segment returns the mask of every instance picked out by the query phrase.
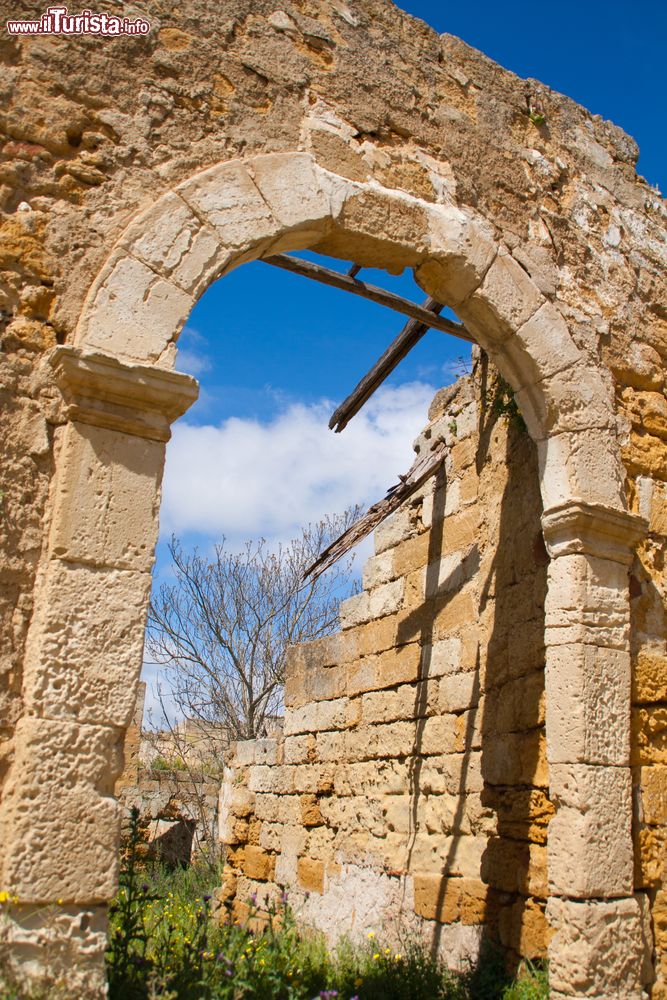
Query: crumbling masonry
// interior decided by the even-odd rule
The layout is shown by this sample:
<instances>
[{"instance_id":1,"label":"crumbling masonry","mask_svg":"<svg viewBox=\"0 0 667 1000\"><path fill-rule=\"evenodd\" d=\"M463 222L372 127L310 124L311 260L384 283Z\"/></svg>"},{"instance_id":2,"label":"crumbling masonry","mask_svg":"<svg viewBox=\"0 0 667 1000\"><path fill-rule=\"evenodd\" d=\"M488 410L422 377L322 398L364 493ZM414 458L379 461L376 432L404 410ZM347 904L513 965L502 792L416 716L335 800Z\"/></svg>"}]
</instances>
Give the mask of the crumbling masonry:
<instances>
[{"instance_id":1,"label":"crumbling masonry","mask_svg":"<svg viewBox=\"0 0 667 1000\"><path fill-rule=\"evenodd\" d=\"M178 332L204 288L237 265L272 253L307 248L394 272L410 267L428 295L453 307L493 365L512 387L527 430L492 416L482 384L494 385L490 367L456 398L435 400L430 434L450 434L450 457L438 478L379 532L363 594L345 608L340 637L294 652L284 743L238 747L227 798L230 891L241 897L250 883L311 887L307 916L364 925L394 901L451 956L474 952L483 924L515 954L549 954L553 997L667 997L667 669L664 608L667 513L665 205L635 172L636 146L622 131L533 81L521 81L451 36L439 36L382 0L321 0L277 6L261 0L150 5L151 34L142 38L3 38L2 309L3 767L0 813L1 887L20 898L2 917L2 934L18 969L29 975L65 962L73 989L102 996L106 906L116 884L119 811L112 793L136 696L165 448L170 425L197 397L195 381L172 370Z\"/></svg>"}]
</instances>

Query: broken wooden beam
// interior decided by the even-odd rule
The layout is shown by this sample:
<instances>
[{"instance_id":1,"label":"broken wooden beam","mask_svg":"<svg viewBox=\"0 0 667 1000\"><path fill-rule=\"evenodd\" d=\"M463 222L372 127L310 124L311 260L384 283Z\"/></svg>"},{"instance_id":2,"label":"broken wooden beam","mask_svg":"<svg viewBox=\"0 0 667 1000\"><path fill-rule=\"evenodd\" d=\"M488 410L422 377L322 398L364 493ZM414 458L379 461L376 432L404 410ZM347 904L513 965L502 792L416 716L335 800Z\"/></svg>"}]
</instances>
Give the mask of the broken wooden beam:
<instances>
[{"instance_id":1,"label":"broken wooden beam","mask_svg":"<svg viewBox=\"0 0 667 1000\"><path fill-rule=\"evenodd\" d=\"M304 573L304 582L310 577L314 580L338 561L342 556L371 532L387 517L395 511L433 475L437 472L445 459L448 448L444 441L440 441L426 454L417 458L407 474L399 477L399 483L389 489L385 497L370 507L366 513L328 546Z\"/></svg>"},{"instance_id":2,"label":"broken wooden beam","mask_svg":"<svg viewBox=\"0 0 667 1000\"><path fill-rule=\"evenodd\" d=\"M370 284L320 265L284 254L277 254L262 259L264 263L284 269L319 282L360 296L410 317L422 323L470 343L475 343L474 339L463 325L437 315L410 301L387 290Z\"/></svg>"},{"instance_id":3,"label":"broken wooden beam","mask_svg":"<svg viewBox=\"0 0 667 1000\"><path fill-rule=\"evenodd\" d=\"M339 433L346 427L348 423L403 359L427 332L429 328L426 324L414 319L410 319L396 338L366 375L360 381L352 392L334 412L329 422L329 428ZM422 308L437 315L444 306L430 298L423 303Z\"/></svg>"}]
</instances>

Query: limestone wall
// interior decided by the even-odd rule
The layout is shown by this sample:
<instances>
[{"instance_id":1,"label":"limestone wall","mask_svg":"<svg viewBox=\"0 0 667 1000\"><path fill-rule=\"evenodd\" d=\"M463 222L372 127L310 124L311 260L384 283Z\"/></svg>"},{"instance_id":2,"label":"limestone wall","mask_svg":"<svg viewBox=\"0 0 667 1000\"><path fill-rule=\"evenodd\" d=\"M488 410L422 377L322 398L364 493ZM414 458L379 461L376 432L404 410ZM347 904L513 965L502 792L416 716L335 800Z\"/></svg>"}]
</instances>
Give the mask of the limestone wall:
<instances>
[{"instance_id":1,"label":"limestone wall","mask_svg":"<svg viewBox=\"0 0 667 1000\"><path fill-rule=\"evenodd\" d=\"M222 894L235 889L237 909L268 884L288 887L299 914L331 933L376 931L402 911L452 963L476 953L483 923L515 954L544 957L549 935L544 913L547 890L546 849L547 824L555 811L549 799L544 728L544 603L547 558L539 524L541 511L535 448L520 421L497 413L498 385L482 387L481 369L475 384L469 379L435 397L429 427L416 444L421 450L442 436L451 444L445 471L376 532L375 553L364 567L364 590L342 606L340 634L294 649L287 671L285 740L238 744L227 775L221 817L229 880Z\"/></svg>"},{"instance_id":2,"label":"limestone wall","mask_svg":"<svg viewBox=\"0 0 667 1000\"><path fill-rule=\"evenodd\" d=\"M376 532L375 553L364 566L362 593L342 605L340 634L293 649L287 669L285 739L238 743L229 761L221 801L221 838L228 852L221 898L241 917L253 892L260 901L286 888L298 914L334 938L345 932L362 935L383 925L391 935L399 917L455 966L476 956L484 930L505 948L509 959L546 957L551 933L544 911L549 889L546 844L556 805L550 798L544 724L544 606L549 558L544 544L535 447L484 359L477 361L475 376L437 395L430 410L431 423L415 445L419 451L443 436L451 444L446 469ZM655 998L665 996L665 921L663 880L665 859L664 684L664 627L659 573L634 584L633 648L642 648L635 667L635 721L633 752L636 812L635 849L639 898L645 913L652 909L657 968L652 969L653 931L645 923L644 980ZM647 549L655 554L665 542L653 534L664 511L655 500ZM606 862L614 866L613 821ZM568 832L552 828L551 836L568 841Z\"/></svg>"}]
</instances>

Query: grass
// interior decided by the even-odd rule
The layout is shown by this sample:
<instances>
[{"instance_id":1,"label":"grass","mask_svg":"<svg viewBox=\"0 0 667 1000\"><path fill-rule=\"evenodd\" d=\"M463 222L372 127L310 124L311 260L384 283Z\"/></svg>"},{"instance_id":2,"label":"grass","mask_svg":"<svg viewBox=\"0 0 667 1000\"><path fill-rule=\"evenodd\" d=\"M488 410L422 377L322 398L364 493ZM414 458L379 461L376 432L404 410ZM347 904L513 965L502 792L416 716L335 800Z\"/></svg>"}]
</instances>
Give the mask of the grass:
<instances>
[{"instance_id":1,"label":"grass","mask_svg":"<svg viewBox=\"0 0 667 1000\"><path fill-rule=\"evenodd\" d=\"M111 910L108 968L111 1000L309 1000L545 1000L549 996L545 971L526 963L513 983L507 981L500 953L488 950L477 968L462 976L452 973L415 941L407 942L399 952L373 935L361 944L343 940L330 951L322 935L297 927L285 895L261 920L252 900L248 925L215 919L211 914L211 894L220 879L209 867L169 870L160 865L142 869L131 846L126 853L118 896ZM140 836L138 820L135 816L134 838Z\"/></svg>"},{"instance_id":2,"label":"grass","mask_svg":"<svg viewBox=\"0 0 667 1000\"><path fill-rule=\"evenodd\" d=\"M399 951L372 934L360 944L342 940L335 949L329 949L322 935L297 926L284 895L261 919L251 900L251 918L246 925L217 919L211 912L212 892L219 883L219 874L208 865L172 870L158 864L148 867L139 859L140 822L134 815L128 849L124 852L119 891L111 909L107 964L110 1000L367 1000L547 1000L549 993L545 970L526 962L513 982L508 982L500 952L487 949L476 968L465 975L452 973L415 941L407 941ZM0 969L0 1000L62 1000L68 994L57 988L36 988L30 994Z\"/></svg>"}]
</instances>

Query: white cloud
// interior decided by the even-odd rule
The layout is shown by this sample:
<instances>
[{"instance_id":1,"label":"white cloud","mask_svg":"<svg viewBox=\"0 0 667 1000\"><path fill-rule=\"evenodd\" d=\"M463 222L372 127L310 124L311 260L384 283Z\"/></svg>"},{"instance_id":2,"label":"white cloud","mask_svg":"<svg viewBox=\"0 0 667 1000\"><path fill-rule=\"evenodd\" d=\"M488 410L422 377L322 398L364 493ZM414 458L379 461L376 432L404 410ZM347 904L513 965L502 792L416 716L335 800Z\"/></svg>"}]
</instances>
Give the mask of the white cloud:
<instances>
[{"instance_id":1,"label":"white cloud","mask_svg":"<svg viewBox=\"0 0 667 1000\"><path fill-rule=\"evenodd\" d=\"M426 422L428 406L436 389L430 385L418 382L380 390L340 435L332 433L327 426L332 406L325 401L312 405L290 404L275 418L265 424L251 419L229 418L219 425L193 426L184 421L176 425L168 450L161 519L162 536L196 533L217 540L224 535L230 544L261 535L270 541L292 537L302 525L325 514L339 512L355 502L368 504L380 498L401 472L405 473L413 461L412 442Z\"/></svg>"}]
</instances>

